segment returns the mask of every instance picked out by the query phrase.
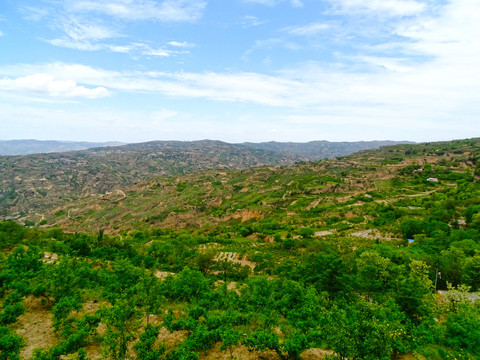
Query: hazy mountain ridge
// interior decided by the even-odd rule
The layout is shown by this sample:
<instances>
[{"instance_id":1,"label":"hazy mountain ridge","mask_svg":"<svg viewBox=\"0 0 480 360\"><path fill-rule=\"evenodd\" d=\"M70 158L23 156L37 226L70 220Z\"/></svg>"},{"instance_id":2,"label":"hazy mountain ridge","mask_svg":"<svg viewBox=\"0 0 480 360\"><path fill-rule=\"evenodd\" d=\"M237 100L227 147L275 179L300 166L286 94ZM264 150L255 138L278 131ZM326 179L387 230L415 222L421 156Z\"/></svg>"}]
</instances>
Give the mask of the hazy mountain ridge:
<instances>
[{"instance_id":1,"label":"hazy mountain ridge","mask_svg":"<svg viewBox=\"0 0 480 360\"><path fill-rule=\"evenodd\" d=\"M100 194L131 185L149 177L160 176L177 175L210 169L240 169L265 165L285 165L292 164L300 159L295 155L249 148L244 146L210 141L192 142L154 142L122 146L97 148L73 152L0 157L0 215L4 218L15 217L47 207L50 208L89 194Z\"/></svg>"},{"instance_id":2,"label":"hazy mountain ridge","mask_svg":"<svg viewBox=\"0 0 480 360\"><path fill-rule=\"evenodd\" d=\"M0 140L0 156L31 155L45 153L55 153L77 151L97 148L97 152L104 152L100 148L108 147L112 147L116 148L122 146L124 150L128 150L133 151L164 147L173 147L179 149L197 144L229 144L221 141L210 140L188 141L153 141L129 144L115 141L105 142L43 140L26 139L24 140ZM371 149L390 145L412 143L407 141L369 141L347 142L332 142L323 140L302 143L300 142L278 142L274 141L257 143L247 142L230 145L238 145L256 149L295 154L302 157L304 161L314 161L326 158L331 158L339 156L344 156L358 151Z\"/></svg>"},{"instance_id":3,"label":"hazy mountain ridge","mask_svg":"<svg viewBox=\"0 0 480 360\"><path fill-rule=\"evenodd\" d=\"M312 156L300 155L282 151L285 147L281 144L276 144L275 151L256 148L246 144L230 144L219 141L204 140L187 142L177 141L156 141L118 146L94 148L81 151L20 156L0 156L0 219L23 218L37 213L42 214L55 208L89 195L110 193L119 189L123 189L150 178L162 176L174 176L208 170L238 170L262 166L280 166L291 165L297 162L310 160ZM317 154L316 158L323 155Z\"/></svg>"},{"instance_id":4,"label":"hazy mountain ridge","mask_svg":"<svg viewBox=\"0 0 480 360\"><path fill-rule=\"evenodd\" d=\"M404 141L368 141L346 142L331 142L324 140L319 141L312 141L303 143L293 142L271 142L253 143L247 142L242 144L254 148L275 151L289 152L306 158L310 161L315 161L327 158L331 158L348 155L359 151L373 149L386 146L401 144L414 144L414 142Z\"/></svg>"},{"instance_id":5,"label":"hazy mountain ridge","mask_svg":"<svg viewBox=\"0 0 480 360\"><path fill-rule=\"evenodd\" d=\"M27 139L23 140L0 140L0 156L21 155L25 155L43 153L52 153L59 152L76 151L99 147L116 146L122 145L125 143L112 141L113 142L95 142L81 141L79 142L73 141L41 140Z\"/></svg>"}]
</instances>

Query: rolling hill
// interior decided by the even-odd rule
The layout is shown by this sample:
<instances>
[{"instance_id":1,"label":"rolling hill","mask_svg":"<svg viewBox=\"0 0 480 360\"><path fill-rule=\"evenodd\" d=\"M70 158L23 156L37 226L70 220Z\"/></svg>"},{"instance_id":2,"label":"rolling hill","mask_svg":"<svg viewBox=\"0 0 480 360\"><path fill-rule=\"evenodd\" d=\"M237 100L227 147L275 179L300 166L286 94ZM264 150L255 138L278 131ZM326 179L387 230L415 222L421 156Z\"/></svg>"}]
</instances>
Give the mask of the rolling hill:
<instances>
[{"instance_id":1,"label":"rolling hill","mask_svg":"<svg viewBox=\"0 0 480 360\"><path fill-rule=\"evenodd\" d=\"M173 176L211 169L244 169L261 166L276 166L291 165L296 162L329 157L340 152L344 154L352 152L359 147L374 147L384 144L379 142L353 143L322 143L322 150L315 151L318 147L315 142L307 145L279 143L274 145L231 144L218 141L205 140L188 142L174 141L157 141L117 146L101 147L84 150L55 153L47 153L19 156L0 156L0 219L23 219L35 214L42 214L52 209L91 194L103 194L127 187L149 178L161 176Z\"/></svg>"},{"instance_id":2,"label":"rolling hill","mask_svg":"<svg viewBox=\"0 0 480 360\"><path fill-rule=\"evenodd\" d=\"M55 196L39 193L31 194L36 202L28 200L28 192L22 200L29 206L29 211L21 215L20 219L51 226L60 226L71 231L96 231L101 228L113 232L134 228L168 227L195 228L248 221L274 218L281 223L293 222L316 226L320 232L326 225L321 213L330 218L343 214L360 219L366 215L361 205L363 200L377 204L392 203L403 198L429 196L431 192L449 189L448 179L465 178L472 179L477 163L479 139L447 142L425 144L405 144L364 151L344 157L288 166L260 166L241 170L222 168L193 172L187 174L158 176L154 173L149 173L141 178L131 173L130 182L121 183L112 181L102 186L88 183L78 189L78 193L72 193L70 189L65 193L51 191ZM415 181L410 183L404 177L404 172L410 172L409 176L415 176ZM443 181L429 182L429 178L437 178ZM131 171L138 171L139 165L132 166ZM66 195L70 196L68 202L61 197ZM216 147L212 144L212 152L217 151ZM424 165L431 170L423 171ZM338 222L340 228L346 224ZM95 181L103 181L97 177Z\"/></svg>"}]
</instances>

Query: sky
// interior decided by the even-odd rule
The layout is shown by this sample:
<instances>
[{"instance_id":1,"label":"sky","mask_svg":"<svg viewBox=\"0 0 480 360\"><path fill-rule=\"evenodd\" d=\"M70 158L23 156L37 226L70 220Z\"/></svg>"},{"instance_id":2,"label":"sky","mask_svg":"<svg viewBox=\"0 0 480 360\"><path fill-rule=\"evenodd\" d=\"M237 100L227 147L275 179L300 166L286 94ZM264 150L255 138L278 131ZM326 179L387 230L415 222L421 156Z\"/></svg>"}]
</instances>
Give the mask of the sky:
<instances>
[{"instance_id":1,"label":"sky","mask_svg":"<svg viewBox=\"0 0 480 360\"><path fill-rule=\"evenodd\" d=\"M302 142L317 140L341 141L386 140L433 141L480 137L480 1L476 0L0 0L0 140L21 139L143 142L153 140L187 140L212 139L233 142L289 141Z\"/></svg>"}]
</instances>

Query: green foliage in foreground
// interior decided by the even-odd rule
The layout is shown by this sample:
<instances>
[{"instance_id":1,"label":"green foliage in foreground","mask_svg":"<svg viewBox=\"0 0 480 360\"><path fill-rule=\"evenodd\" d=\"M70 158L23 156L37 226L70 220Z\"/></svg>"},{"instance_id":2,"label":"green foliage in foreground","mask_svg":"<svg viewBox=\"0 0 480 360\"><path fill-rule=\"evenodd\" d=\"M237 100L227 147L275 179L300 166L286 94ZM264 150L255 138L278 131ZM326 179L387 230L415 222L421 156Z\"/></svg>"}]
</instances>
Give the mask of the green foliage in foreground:
<instances>
[{"instance_id":1,"label":"green foliage in foreground","mask_svg":"<svg viewBox=\"0 0 480 360\"><path fill-rule=\"evenodd\" d=\"M60 340L56 346L34 352L33 359L58 359L63 355L74 354L78 358L88 358L88 346L99 343L105 356L111 359L197 359L220 343L220 350L232 355L236 346L242 344L251 350L265 352L282 359L300 359L303 350L317 347L331 349L338 358L359 359L392 359L412 351L428 354L431 358L446 359L459 354L467 358L480 358L480 306L470 301L464 284L457 290L451 286L451 296L442 301L434 292L434 269L441 266L451 267L443 254L461 250L465 265L460 267L459 281L469 282L479 256L478 251L470 249L478 240L467 246L458 246L452 239L463 238L465 230L453 230L436 248L440 250L436 256L431 253L428 238L409 248L375 243L342 253L332 240L309 240L312 250L294 251L283 249L281 244L251 243L248 247L239 239L224 245L225 250L233 247L248 253L253 244L257 260L272 253L276 260L262 270L253 272L248 277L240 276L242 269L232 264L223 267L221 261L204 262L203 238L176 232L147 234L140 240L136 237L120 238L103 236L102 240L88 235L26 229L12 223L2 223L2 236L6 239L0 274L2 301L0 336L1 359L17 359L26 340L16 335L17 319L23 312L35 310L26 308L24 301L27 296L39 297L53 315L53 329ZM148 249L158 243L180 245L170 259ZM173 344L158 340L162 326L169 332L182 332L183 340ZM87 256L79 256L73 244L86 237L94 243ZM42 261L45 251L57 250L59 259L52 263ZM178 270L162 280L154 276L157 269ZM93 314L82 311L86 303L103 303ZM9 239L9 234L23 234L16 242ZM444 280L458 277L446 270ZM99 334L98 323L104 324L105 330Z\"/></svg>"}]
</instances>

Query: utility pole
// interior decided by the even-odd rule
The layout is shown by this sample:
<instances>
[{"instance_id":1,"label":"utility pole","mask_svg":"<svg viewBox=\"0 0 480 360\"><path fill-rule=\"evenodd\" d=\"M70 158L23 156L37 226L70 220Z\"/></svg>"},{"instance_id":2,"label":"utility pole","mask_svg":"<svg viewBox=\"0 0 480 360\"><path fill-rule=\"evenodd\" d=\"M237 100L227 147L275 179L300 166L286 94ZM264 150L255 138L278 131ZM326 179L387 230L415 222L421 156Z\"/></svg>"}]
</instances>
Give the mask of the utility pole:
<instances>
[{"instance_id":1,"label":"utility pole","mask_svg":"<svg viewBox=\"0 0 480 360\"><path fill-rule=\"evenodd\" d=\"M435 270L435 293L437 290L437 281L439 277L441 280L441 273L437 267Z\"/></svg>"}]
</instances>

